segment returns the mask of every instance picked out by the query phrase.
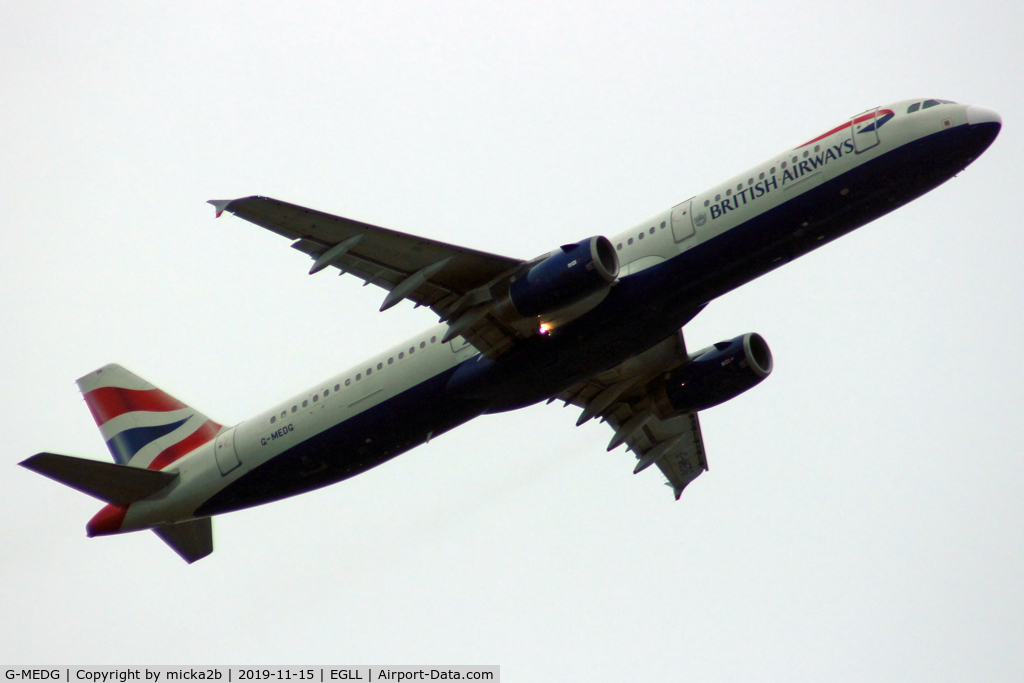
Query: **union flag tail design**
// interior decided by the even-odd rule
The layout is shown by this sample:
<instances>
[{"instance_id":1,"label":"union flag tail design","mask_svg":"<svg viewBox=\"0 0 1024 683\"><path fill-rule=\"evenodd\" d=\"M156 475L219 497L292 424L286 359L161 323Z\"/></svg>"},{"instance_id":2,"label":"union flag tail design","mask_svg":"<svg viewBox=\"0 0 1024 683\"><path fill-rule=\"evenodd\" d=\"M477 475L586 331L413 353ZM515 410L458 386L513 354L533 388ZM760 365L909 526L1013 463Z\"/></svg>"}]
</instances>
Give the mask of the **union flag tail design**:
<instances>
[{"instance_id":1,"label":"union flag tail design","mask_svg":"<svg viewBox=\"0 0 1024 683\"><path fill-rule=\"evenodd\" d=\"M118 464L155 470L162 469L216 437L222 426L195 409L183 403L118 365L109 364L79 379L77 383L114 460Z\"/></svg>"}]
</instances>

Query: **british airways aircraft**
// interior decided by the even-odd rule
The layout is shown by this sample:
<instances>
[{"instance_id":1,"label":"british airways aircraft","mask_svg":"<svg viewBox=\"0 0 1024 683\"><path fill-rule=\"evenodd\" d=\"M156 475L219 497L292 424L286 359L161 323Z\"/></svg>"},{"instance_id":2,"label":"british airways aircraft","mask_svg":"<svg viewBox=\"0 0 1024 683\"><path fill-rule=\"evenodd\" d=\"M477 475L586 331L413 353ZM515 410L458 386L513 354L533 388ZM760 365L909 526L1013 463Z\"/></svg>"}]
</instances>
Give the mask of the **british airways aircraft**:
<instances>
[{"instance_id":1,"label":"british airways aircraft","mask_svg":"<svg viewBox=\"0 0 1024 683\"><path fill-rule=\"evenodd\" d=\"M310 275L331 268L387 290L381 312L406 299L437 314L441 323L235 426L224 426L117 365L106 365L77 381L115 463L49 453L37 453L20 464L107 503L86 525L89 537L151 529L189 564L213 552L211 517L299 494L353 477L482 414L511 410L555 399L581 407L577 425L598 417L613 429L608 451L625 444L636 460L634 474L656 465L678 499L686 486L707 468L698 414L763 382L773 369L772 354L762 336L747 333L689 353L680 329L714 299L893 210L952 179L989 147L1001 129L1001 117L989 109L937 99L913 99L870 109L619 234L590 237L526 261L458 247L259 196L211 201L218 217L225 211L279 234L313 259Z\"/></svg>"}]
</instances>

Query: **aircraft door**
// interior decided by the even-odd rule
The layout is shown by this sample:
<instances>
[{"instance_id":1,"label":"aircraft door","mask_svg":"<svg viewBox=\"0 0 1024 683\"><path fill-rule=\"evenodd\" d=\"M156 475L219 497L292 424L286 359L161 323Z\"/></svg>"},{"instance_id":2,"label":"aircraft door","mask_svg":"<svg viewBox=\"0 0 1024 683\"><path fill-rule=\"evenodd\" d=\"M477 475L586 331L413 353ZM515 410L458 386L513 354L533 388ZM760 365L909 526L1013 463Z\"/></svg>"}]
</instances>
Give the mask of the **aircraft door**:
<instances>
[{"instance_id":1,"label":"aircraft door","mask_svg":"<svg viewBox=\"0 0 1024 683\"><path fill-rule=\"evenodd\" d=\"M691 198L672 208L671 217L672 231L675 242L681 242L691 237L695 234L695 229L691 214L691 210L692 196Z\"/></svg>"},{"instance_id":2,"label":"aircraft door","mask_svg":"<svg viewBox=\"0 0 1024 683\"><path fill-rule=\"evenodd\" d=\"M855 117L851 126L853 143L856 153L861 153L874 147L880 143L876 125L877 107L873 111Z\"/></svg>"},{"instance_id":3,"label":"aircraft door","mask_svg":"<svg viewBox=\"0 0 1024 683\"><path fill-rule=\"evenodd\" d=\"M234 443L235 429L233 426L232 428L218 435L215 444L215 457L222 476L227 474L242 464L237 456Z\"/></svg>"}]
</instances>

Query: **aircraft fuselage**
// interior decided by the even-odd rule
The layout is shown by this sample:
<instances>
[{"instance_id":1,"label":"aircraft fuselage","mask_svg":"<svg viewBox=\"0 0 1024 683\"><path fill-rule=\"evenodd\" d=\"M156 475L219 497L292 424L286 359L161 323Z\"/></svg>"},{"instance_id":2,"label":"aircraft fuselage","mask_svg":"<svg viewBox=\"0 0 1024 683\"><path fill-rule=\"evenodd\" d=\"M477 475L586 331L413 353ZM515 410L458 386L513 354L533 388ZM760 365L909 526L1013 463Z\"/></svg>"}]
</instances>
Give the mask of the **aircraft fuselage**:
<instances>
[{"instance_id":1,"label":"aircraft fuselage","mask_svg":"<svg viewBox=\"0 0 1024 683\"><path fill-rule=\"evenodd\" d=\"M115 531L126 531L201 518L265 503L328 485L361 473L484 413L512 410L543 401L641 354L677 332L712 300L893 210L944 183L965 168L991 144L1001 128L998 115L978 107L941 102L923 108L920 100L907 100L868 111L795 148L786 151L610 238L621 265L618 278L584 314L520 341L498 358L486 357L460 337L443 344L446 325L438 325L239 424L163 468L179 473L176 487L130 504Z\"/></svg>"}]
</instances>

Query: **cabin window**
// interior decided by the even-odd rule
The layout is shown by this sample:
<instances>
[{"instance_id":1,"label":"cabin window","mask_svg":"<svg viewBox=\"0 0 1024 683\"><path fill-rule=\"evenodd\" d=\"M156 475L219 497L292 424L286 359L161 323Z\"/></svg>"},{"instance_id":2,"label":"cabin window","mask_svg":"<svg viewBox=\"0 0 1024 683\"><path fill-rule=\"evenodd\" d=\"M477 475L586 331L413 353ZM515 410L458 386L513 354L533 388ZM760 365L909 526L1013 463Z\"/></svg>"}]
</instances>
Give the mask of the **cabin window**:
<instances>
[{"instance_id":1,"label":"cabin window","mask_svg":"<svg viewBox=\"0 0 1024 683\"><path fill-rule=\"evenodd\" d=\"M372 368L367 368L366 373L365 371L366 376L368 376L372 374Z\"/></svg>"},{"instance_id":2,"label":"cabin window","mask_svg":"<svg viewBox=\"0 0 1024 683\"><path fill-rule=\"evenodd\" d=\"M810 151L805 150L803 153L803 157L806 158L808 158L810 153L808 152Z\"/></svg>"},{"instance_id":3,"label":"cabin window","mask_svg":"<svg viewBox=\"0 0 1024 683\"><path fill-rule=\"evenodd\" d=\"M617 250L622 250L623 246L622 243L618 243L617 246Z\"/></svg>"},{"instance_id":4,"label":"cabin window","mask_svg":"<svg viewBox=\"0 0 1024 683\"><path fill-rule=\"evenodd\" d=\"M663 229L665 229L667 225L668 224L664 221L663 220L660 224L660 228Z\"/></svg>"},{"instance_id":5,"label":"cabin window","mask_svg":"<svg viewBox=\"0 0 1024 683\"><path fill-rule=\"evenodd\" d=\"M351 379L349 378L348 377L345 381L345 386L350 386L351 382Z\"/></svg>"},{"instance_id":6,"label":"cabin window","mask_svg":"<svg viewBox=\"0 0 1024 683\"><path fill-rule=\"evenodd\" d=\"M282 411L281 416L280 414L281 419L284 419L286 417L287 413L287 411Z\"/></svg>"},{"instance_id":7,"label":"cabin window","mask_svg":"<svg viewBox=\"0 0 1024 683\"><path fill-rule=\"evenodd\" d=\"M638 239L642 240L644 237L644 233L640 232L638 236Z\"/></svg>"},{"instance_id":8,"label":"cabin window","mask_svg":"<svg viewBox=\"0 0 1024 683\"><path fill-rule=\"evenodd\" d=\"M357 373L355 380L358 381L361 379L361 373Z\"/></svg>"},{"instance_id":9,"label":"cabin window","mask_svg":"<svg viewBox=\"0 0 1024 683\"><path fill-rule=\"evenodd\" d=\"M340 391L340 385L338 384L337 383L334 387L334 391L336 392ZM346 385L348 385L349 381L350 380L346 380Z\"/></svg>"},{"instance_id":10,"label":"cabin window","mask_svg":"<svg viewBox=\"0 0 1024 683\"><path fill-rule=\"evenodd\" d=\"M314 403L318 402L319 396L319 394L315 394L312 399Z\"/></svg>"},{"instance_id":11,"label":"cabin window","mask_svg":"<svg viewBox=\"0 0 1024 683\"><path fill-rule=\"evenodd\" d=\"M302 403L302 407L305 408L308 406L308 401L306 400L305 399Z\"/></svg>"},{"instance_id":12,"label":"cabin window","mask_svg":"<svg viewBox=\"0 0 1024 683\"><path fill-rule=\"evenodd\" d=\"M727 197L731 196L732 192L731 188L726 190L726 195Z\"/></svg>"},{"instance_id":13,"label":"cabin window","mask_svg":"<svg viewBox=\"0 0 1024 683\"><path fill-rule=\"evenodd\" d=\"M629 245L632 245L634 241L634 239L633 238L629 238L627 241L628 246Z\"/></svg>"},{"instance_id":14,"label":"cabin window","mask_svg":"<svg viewBox=\"0 0 1024 683\"><path fill-rule=\"evenodd\" d=\"M393 357L389 357L387 362L389 366L390 365L393 364L394 360L394 358Z\"/></svg>"},{"instance_id":15,"label":"cabin window","mask_svg":"<svg viewBox=\"0 0 1024 683\"><path fill-rule=\"evenodd\" d=\"M383 363L378 363L376 367L377 370L381 370L383 366Z\"/></svg>"},{"instance_id":16,"label":"cabin window","mask_svg":"<svg viewBox=\"0 0 1024 683\"><path fill-rule=\"evenodd\" d=\"M413 347L410 347L409 352L410 355L414 353L415 349L415 346L411 346Z\"/></svg>"},{"instance_id":17,"label":"cabin window","mask_svg":"<svg viewBox=\"0 0 1024 683\"><path fill-rule=\"evenodd\" d=\"M331 390L327 389L324 392L324 396L325 398L329 395L330 391Z\"/></svg>"},{"instance_id":18,"label":"cabin window","mask_svg":"<svg viewBox=\"0 0 1024 683\"><path fill-rule=\"evenodd\" d=\"M748 186L752 186L754 184L754 180L753 178L749 178L748 181Z\"/></svg>"},{"instance_id":19,"label":"cabin window","mask_svg":"<svg viewBox=\"0 0 1024 683\"><path fill-rule=\"evenodd\" d=\"M271 416L270 421L271 424L274 424L276 421L276 416Z\"/></svg>"},{"instance_id":20,"label":"cabin window","mask_svg":"<svg viewBox=\"0 0 1024 683\"><path fill-rule=\"evenodd\" d=\"M704 206L707 207L709 207L710 203L710 200L705 200L704 202Z\"/></svg>"},{"instance_id":21,"label":"cabin window","mask_svg":"<svg viewBox=\"0 0 1024 683\"><path fill-rule=\"evenodd\" d=\"M651 227L649 230L650 235L655 233L655 227ZM664 224L662 224L662 227L664 227Z\"/></svg>"},{"instance_id":22,"label":"cabin window","mask_svg":"<svg viewBox=\"0 0 1024 683\"><path fill-rule=\"evenodd\" d=\"M792 162L793 164L797 164L798 162L798 157L794 156L793 158L792 156Z\"/></svg>"},{"instance_id":23,"label":"cabin window","mask_svg":"<svg viewBox=\"0 0 1024 683\"><path fill-rule=\"evenodd\" d=\"M787 162L783 161L780 166L782 169L786 169L787 167ZM774 173L774 168L773 171Z\"/></svg>"},{"instance_id":24,"label":"cabin window","mask_svg":"<svg viewBox=\"0 0 1024 683\"><path fill-rule=\"evenodd\" d=\"M820 151L820 145L815 145L814 150L815 154L816 153Z\"/></svg>"},{"instance_id":25,"label":"cabin window","mask_svg":"<svg viewBox=\"0 0 1024 683\"><path fill-rule=\"evenodd\" d=\"M742 182L737 185L736 191L739 192L741 192L743 188Z\"/></svg>"},{"instance_id":26,"label":"cabin window","mask_svg":"<svg viewBox=\"0 0 1024 683\"><path fill-rule=\"evenodd\" d=\"M432 343L436 343L436 336L432 336L430 339L431 344Z\"/></svg>"},{"instance_id":27,"label":"cabin window","mask_svg":"<svg viewBox=\"0 0 1024 683\"><path fill-rule=\"evenodd\" d=\"M293 405L291 409L292 414L297 412L297 406Z\"/></svg>"},{"instance_id":28,"label":"cabin window","mask_svg":"<svg viewBox=\"0 0 1024 683\"><path fill-rule=\"evenodd\" d=\"M400 352L398 356L399 360L404 359L404 352Z\"/></svg>"},{"instance_id":29,"label":"cabin window","mask_svg":"<svg viewBox=\"0 0 1024 683\"><path fill-rule=\"evenodd\" d=\"M776 172L776 167L772 167L770 170L770 173L774 175Z\"/></svg>"},{"instance_id":30,"label":"cabin window","mask_svg":"<svg viewBox=\"0 0 1024 683\"><path fill-rule=\"evenodd\" d=\"M420 342L420 345L419 345L421 349L425 348L426 343L424 342Z\"/></svg>"}]
</instances>

